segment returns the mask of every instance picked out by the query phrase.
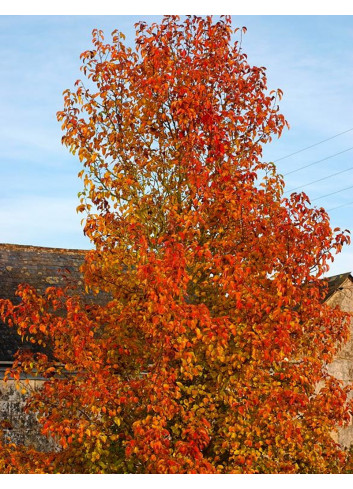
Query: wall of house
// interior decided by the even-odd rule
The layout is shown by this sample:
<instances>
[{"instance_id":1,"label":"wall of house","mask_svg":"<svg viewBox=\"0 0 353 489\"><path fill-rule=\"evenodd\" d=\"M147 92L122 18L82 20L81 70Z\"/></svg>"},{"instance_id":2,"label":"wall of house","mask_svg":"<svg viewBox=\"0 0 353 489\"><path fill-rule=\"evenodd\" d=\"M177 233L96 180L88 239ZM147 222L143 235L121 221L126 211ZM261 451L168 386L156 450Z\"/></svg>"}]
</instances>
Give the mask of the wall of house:
<instances>
[{"instance_id":1,"label":"wall of house","mask_svg":"<svg viewBox=\"0 0 353 489\"><path fill-rule=\"evenodd\" d=\"M352 319L350 328L351 332L348 342L343 346L333 362L328 367L329 373L338 379L343 381L345 385L353 382L353 319ZM338 306L344 311L353 313L353 281L348 277L341 285L339 289L326 301L332 307ZM346 446L352 445L353 439L353 424L352 420L350 426L339 431L337 441Z\"/></svg>"},{"instance_id":2,"label":"wall of house","mask_svg":"<svg viewBox=\"0 0 353 489\"><path fill-rule=\"evenodd\" d=\"M0 427L4 434L6 441L22 445L31 446L40 451L49 451L55 449L55 445L54 440L49 439L41 434L40 427L35 414L31 413L25 413L24 410L27 395L21 389L26 389L28 393L30 390L40 388L42 381L38 380L29 380L28 384L23 383L18 390L14 382L10 381L6 383L0 382Z\"/></svg>"}]
</instances>

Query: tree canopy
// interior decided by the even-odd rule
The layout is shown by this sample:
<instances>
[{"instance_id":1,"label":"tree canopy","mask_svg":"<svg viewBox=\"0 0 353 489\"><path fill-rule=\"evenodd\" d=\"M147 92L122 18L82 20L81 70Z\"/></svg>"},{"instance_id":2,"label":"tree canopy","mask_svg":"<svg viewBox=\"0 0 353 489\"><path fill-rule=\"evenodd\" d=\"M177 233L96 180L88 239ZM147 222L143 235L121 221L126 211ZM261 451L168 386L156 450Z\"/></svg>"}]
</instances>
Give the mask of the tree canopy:
<instances>
[{"instance_id":1,"label":"tree canopy","mask_svg":"<svg viewBox=\"0 0 353 489\"><path fill-rule=\"evenodd\" d=\"M348 234L332 228L325 209L313 207L304 192L283 196L284 181L273 163L262 161L262 146L280 135L287 124L277 105L282 91L268 91L265 68L249 65L241 40L246 29L233 29L230 18L165 16L160 24L137 23L135 49L125 46L123 34L115 30L108 44L100 30L93 31L93 47L81 55L84 81L77 80L74 90L64 91L64 109L57 114L64 133L63 142L80 159L83 184L78 210L85 214L84 229L94 248L87 255L83 270L87 289L109 294L105 305L86 305L84 297L69 295L64 289L49 288L42 297L29 287L20 288L21 306L2 301L2 313L26 339L49 348L50 352L20 354L8 375L17 378L28 372L47 378L42 389L29 397L28 408L37 412L44 433L55 438L60 449L50 454L37 454L30 448L3 444L2 471L90 473L322 473L346 471L347 452L333 440L332 433L349 420L348 389L327 373L326 367L348 335L348 316L324 304L325 289L322 278L335 254L349 241Z\"/></svg>"}]
</instances>

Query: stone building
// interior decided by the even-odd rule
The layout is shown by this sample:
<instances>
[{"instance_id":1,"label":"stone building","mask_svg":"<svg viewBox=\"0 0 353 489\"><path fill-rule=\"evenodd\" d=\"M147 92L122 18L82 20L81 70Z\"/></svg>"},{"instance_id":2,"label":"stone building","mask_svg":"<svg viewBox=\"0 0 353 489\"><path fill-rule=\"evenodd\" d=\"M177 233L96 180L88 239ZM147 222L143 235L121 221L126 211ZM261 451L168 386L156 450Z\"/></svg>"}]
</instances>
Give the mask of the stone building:
<instances>
[{"instance_id":1,"label":"stone building","mask_svg":"<svg viewBox=\"0 0 353 489\"><path fill-rule=\"evenodd\" d=\"M326 303L333 307L338 306L346 312L353 313L353 277L351 273L346 273L330 277L328 294L326 298ZM351 320L351 331L350 338L346 344L341 349L334 362L330 364L328 369L330 374L343 381L346 385L353 382L353 320ZM345 446L349 446L353 441L353 424L351 420L350 426L344 429L340 430L337 441Z\"/></svg>"},{"instance_id":2,"label":"stone building","mask_svg":"<svg viewBox=\"0 0 353 489\"><path fill-rule=\"evenodd\" d=\"M0 244L0 298L9 299L13 302L18 302L19 298L15 294L17 287L20 283L27 283L35 287L38 292L43 292L47 287L55 285L70 285L82 287L82 277L79 270L85 255L85 250L76 250L5 244ZM42 436L34 414L23 414L23 407L25 403L25 395L16 389L13 381L0 385L0 425L8 439L14 442L32 445L41 450L50 449L54 444ZM23 348L30 348L31 345L22 342L15 329L9 327L0 321L0 379L2 378L5 370L11 365L15 352ZM24 389L32 389L39 388L43 380L29 377L29 385L23 384Z\"/></svg>"},{"instance_id":3,"label":"stone building","mask_svg":"<svg viewBox=\"0 0 353 489\"><path fill-rule=\"evenodd\" d=\"M40 247L9 244L0 244L0 298L7 298L15 302L19 300L15 294L18 284L27 283L35 287L39 292L43 292L48 286L71 284L82 288L82 277L80 271L80 265L84 262L85 250L78 250ZM0 384L0 425L10 439L19 443L31 444L40 449L45 450L53 446L48 440L40 435L37 423L34 415L23 415L22 408L24 401L24 396L9 383L5 386ZM326 299L328 304L334 306L338 305L347 312L353 312L353 277L349 272L329 278L329 290ZM0 378L7 367L11 365L14 353L20 348L26 348L30 346L23 343L15 330L0 322ZM353 382L353 322L352 325L352 336L348 343L343 347L333 363L329 367L331 373L336 377L346 383ZM339 433L338 441L343 444L348 445L353 441L353 424ZM42 381L34 378L30 380L30 388L39 388Z\"/></svg>"}]
</instances>

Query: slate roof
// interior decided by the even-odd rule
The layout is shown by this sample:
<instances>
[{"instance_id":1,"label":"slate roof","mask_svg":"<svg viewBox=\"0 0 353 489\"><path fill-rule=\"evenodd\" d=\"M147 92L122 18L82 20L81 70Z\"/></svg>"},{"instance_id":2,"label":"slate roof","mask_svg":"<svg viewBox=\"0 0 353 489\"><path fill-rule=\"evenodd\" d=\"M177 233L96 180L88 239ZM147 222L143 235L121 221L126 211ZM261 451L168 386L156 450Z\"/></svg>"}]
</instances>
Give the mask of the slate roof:
<instances>
[{"instance_id":1,"label":"slate roof","mask_svg":"<svg viewBox=\"0 0 353 489\"><path fill-rule=\"evenodd\" d=\"M332 296L335 291L339 290L341 286L347 278L353 279L351 272L347 272L343 274L339 274L334 276L328 277L328 291L325 300L326 301Z\"/></svg>"},{"instance_id":2,"label":"slate roof","mask_svg":"<svg viewBox=\"0 0 353 489\"><path fill-rule=\"evenodd\" d=\"M19 302L19 298L15 294L17 287L20 283L27 283L35 287L39 292L43 292L47 287L55 285L67 285L71 283L75 284L82 285L82 276L79 269L84 260L86 250L51 248L10 244L0 244L0 298L4 298L9 299L13 302ZM24 346L19 336L14 328L10 328L0 321L0 362L11 362L14 354L19 348Z\"/></svg>"}]
</instances>

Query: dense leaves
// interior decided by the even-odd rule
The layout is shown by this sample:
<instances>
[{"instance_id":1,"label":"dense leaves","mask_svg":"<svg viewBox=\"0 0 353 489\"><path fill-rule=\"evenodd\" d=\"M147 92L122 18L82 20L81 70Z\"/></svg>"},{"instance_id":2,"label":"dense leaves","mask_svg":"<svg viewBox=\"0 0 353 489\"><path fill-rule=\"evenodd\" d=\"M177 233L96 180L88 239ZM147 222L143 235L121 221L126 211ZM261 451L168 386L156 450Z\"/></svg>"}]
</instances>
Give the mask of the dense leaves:
<instances>
[{"instance_id":1,"label":"dense leaves","mask_svg":"<svg viewBox=\"0 0 353 489\"><path fill-rule=\"evenodd\" d=\"M282 91L267 92L265 68L250 66L239 42L246 28L233 31L228 16L216 22L211 18L188 17L182 22L175 16L164 18L161 24L136 24L136 51L124 45L124 35L114 31L111 44L105 43L102 31L93 31L93 48L81 55L85 83L77 81L75 91L64 91L65 107L58 115L64 132L63 143L81 160L84 186L78 211L86 213L84 230L95 248L87 254L83 269L87 289L110 294L106 305L86 305L84 297L68 295L65 290L49 288L43 298L28 286L20 289L21 306L2 301L3 316L15 324L23 337L50 349L50 353L20 355L8 375L18 379L21 373L31 372L47 379L42 390L29 396L28 408L37 412L44 433L57 439L58 450L47 457L34 456L30 448L4 446L3 471L169 473L323 473L344 471L348 454L331 437L337 428L349 421L348 390L328 374L326 367L348 335L348 321L344 314L325 305L322 278L334 256L350 238L331 226L324 208L312 208L305 193L283 198L283 180L272 163L262 162L262 145L279 136L287 123L276 105Z\"/></svg>"}]
</instances>

